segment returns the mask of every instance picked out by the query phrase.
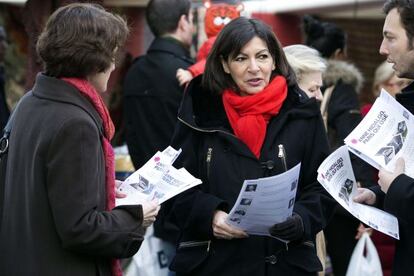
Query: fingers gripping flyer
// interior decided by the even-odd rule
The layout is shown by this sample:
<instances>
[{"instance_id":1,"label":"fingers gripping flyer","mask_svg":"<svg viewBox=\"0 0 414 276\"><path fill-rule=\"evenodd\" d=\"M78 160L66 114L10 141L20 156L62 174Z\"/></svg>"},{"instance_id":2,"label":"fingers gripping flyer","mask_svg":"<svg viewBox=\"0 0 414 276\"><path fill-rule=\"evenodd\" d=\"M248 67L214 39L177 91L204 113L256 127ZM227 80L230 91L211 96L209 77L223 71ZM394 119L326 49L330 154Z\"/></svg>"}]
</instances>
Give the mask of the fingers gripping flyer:
<instances>
[{"instance_id":1,"label":"fingers gripping flyer","mask_svg":"<svg viewBox=\"0 0 414 276\"><path fill-rule=\"evenodd\" d=\"M357 186L347 146L342 146L325 159L318 169L318 180L337 202L355 217L364 223L377 230L394 238L399 239L399 232L398 221L396 217L375 207L370 206L354 202L353 199L357 194Z\"/></svg>"},{"instance_id":2,"label":"fingers gripping flyer","mask_svg":"<svg viewBox=\"0 0 414 276\"><path fill-rule=\"evenodd\" d=\"M172 165L181 152L181 149L177 151L173 148L169 146L162 152L158 152L139 169L125 180L118 189L122 193L128 195L124 198L116 198L116 205L131 205L138 204L143 201L157 199L160 204L180 193L202 183L201 180L194 177L184 168L176 169Z\"/></svg>"}]
</instances>

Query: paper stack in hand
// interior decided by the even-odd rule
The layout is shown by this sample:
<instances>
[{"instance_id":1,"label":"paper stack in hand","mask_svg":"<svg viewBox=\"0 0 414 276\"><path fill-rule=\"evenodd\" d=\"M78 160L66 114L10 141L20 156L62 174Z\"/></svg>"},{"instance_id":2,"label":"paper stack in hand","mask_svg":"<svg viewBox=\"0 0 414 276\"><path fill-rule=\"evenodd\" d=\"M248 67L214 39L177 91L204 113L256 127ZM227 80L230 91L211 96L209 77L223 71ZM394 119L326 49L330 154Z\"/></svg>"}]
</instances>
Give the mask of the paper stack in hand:
<instances>
[{"instance_id":1,"label":"paper stack in hand","mask_svg":"<svg viewBox=\"0 0 414 276\"><path fill-rule=\"evenodd\" d=\"M359 220L377 230L394 238L399 239L399 230L398 221L396 217L377 208L370 206L354 202L353 199L357 193L357 184L353 170L347 146L344 145L335 151L325 159L318 169L318 181L332 196L338 203Z\"/></svg>"},{"instance_id":2,"label":"paper stack in hand","mask_svg":"<svg viewBox=\"0 0 414 276\"><path fill-rule=\"evenodd\" d=\"M116 198L116 206L123 205L133 205L138 204L144 200L149 200L158 199L159 203L160 204L182 192L202 183L202 181L193 176L184 168L176 169L172 165L181 152L181 149L177 151L169 145L163 152L158 152L143 166L127 178L118 188L119 191L127 195L125 198Z\"/></svg>"}]
</instances>

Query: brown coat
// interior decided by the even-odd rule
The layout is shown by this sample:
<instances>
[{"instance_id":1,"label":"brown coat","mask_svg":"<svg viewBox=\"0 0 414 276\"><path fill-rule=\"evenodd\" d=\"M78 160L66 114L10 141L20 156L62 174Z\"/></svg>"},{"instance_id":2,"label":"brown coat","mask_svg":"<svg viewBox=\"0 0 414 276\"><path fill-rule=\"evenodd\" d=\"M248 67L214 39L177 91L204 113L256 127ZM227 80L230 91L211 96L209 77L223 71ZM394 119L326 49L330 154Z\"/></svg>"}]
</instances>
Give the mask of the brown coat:
<instances>
[{"instance_id":1,"label":"brown coat","mask_svg":"<svg viewBox=\"0 0 414 276\"><path fill-rule=\"evenodd\" d=\"M131 256L138 250L142 240L141 226L142 222L142 209L139 205L116 208L109 212L105 210L105 164L101 141L102 121L92 105L73 87L60 80L39 74L32 92L23 100L16 114L11 136L6 179L4 199L0 199L0 203L4 206L0 228L0 275L110 275L110 258Z\"/></svg>"}]
</instances>

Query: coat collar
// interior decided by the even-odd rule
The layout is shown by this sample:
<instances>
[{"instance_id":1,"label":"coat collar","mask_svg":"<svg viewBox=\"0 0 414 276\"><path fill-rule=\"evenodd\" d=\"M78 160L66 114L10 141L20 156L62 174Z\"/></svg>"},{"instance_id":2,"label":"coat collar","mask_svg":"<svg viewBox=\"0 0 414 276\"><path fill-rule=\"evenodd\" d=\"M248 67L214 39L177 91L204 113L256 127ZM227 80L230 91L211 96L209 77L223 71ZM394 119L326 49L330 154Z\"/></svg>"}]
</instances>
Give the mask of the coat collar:
<instances>
[{"instance_id":1,"label":"coat collar","mask_svg":"<svg viewBox=\"0 0 414 276\"><path fill-rule=\"evenodd\" d=\"M36 78L35 84L32 90L33 95L39 98L48 100L58 102L69 104L77 106L87 112L90 116L95 122L102 133L103 133L102 123L103 122L98 113L90 102L83 96L79 92L75 87L69 84L64 81L57 78L47 76L43 73L39 73Z\"/></svg>"},{"instance_id":2,"label":"coat collar","mask_svg":"<svg viewBox=\"0 0 414 276\"><path fill-rule=\"evenodd\" d=\"M397 101L403 105L405 107L413 114L414 114L414 82L411 83L411 84L406 87L402 90L402 93L396 95L396 97Z\"/></svg>"},{"instance_id":3,"label":"coat collar","mask_svg":"<svg viewBox=\"0 0 414 276\"><path fill-rule=\"evenodd\" d=\"M163 52L171 54L181 59L183 59L191 63L193 62L190 56L189 50L184 47L181 42L171 37L159 37L154 39L148 50L148 53L153 52Z\"/></svg>"}]
</instances>

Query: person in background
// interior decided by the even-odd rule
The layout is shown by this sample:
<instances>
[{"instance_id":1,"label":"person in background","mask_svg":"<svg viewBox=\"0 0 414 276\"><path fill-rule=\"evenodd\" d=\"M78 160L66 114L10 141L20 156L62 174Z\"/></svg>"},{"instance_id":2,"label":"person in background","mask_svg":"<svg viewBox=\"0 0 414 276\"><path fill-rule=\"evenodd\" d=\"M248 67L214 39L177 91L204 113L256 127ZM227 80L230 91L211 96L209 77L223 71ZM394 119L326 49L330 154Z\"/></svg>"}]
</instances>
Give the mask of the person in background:
<instances>
[{"instance_id":1,"label":"person in background","mask_svg":"<svg viewBox=\"0 0 414 276\"><path fill-rule=\"evenodd\" d=\"M376 68L373 81L372 89L370 97L368 97L372 100L361 107L361 113L363 117L367 114L376 98L380 95L381 90L384 89L394 97L405 87L409 84L409 79L398 78L391 64L386 61L384 61Z\"/></svg>"},{"instance_id":2,"label":"person in background","mask_svg":"<svg viewBox=\"0 0 414 276\"><path fill-rule=\"evenodd\" d=\"M10 139L5 181L2 185L4 197L0 198L0 270L2 275L122 275L117 259L132 256L140 248L145 228L153 222L159 209L157 202L144 202L140 204L115 207L116 187L113 152L110 142L114 132L113 124L100 94L106 91L108 79L115 66L117 51L124 45L128 32L127 24L120 16L109 13L99 5L74 3L60 8L51 15L37 41L37 52L44 65L44 71L37 76L33 89L24 96L15 111Z\"/></svg>"},{"instance_id":3,"label":"person in background","mask_svg":"<svg viewBox=\"0 0 414 276\"><path fill-rule=\"evenodd\" d=\"M239 17L227 24L219 34L208 57L204 74L193 79L189 84L180 109L179 117L172 143L175 148L182 148L182 153L175 163L184 167L204 183L177 196L172 209L181 233L176 255L170 267L179 275L314 275L323 268L316 254L315 235L325 227L333 210L334 201L316 180L318 166L327 155L329 150L322 119L316 101L309 98L297 85L294 74L286 59L281 46L270 27L258 20ZM228 213L236 201L244 180L277 175L301 163L300 175L292 216L285 221L267 229L272 237L251 235L227 223Z\"/></svg>"},{"instance_id":4,"label":"person in background","mask_svg":"<svg viewBox=\"0 0 414 276\"><path fill-rule=\"evenodd\" d=\"M4 62L5 54L7 47L7 36L5 30L3 26L0 26L0 138L2 133L2 132L8 120L10 113L7 101L5 90L5 73Z\"/></svg>"},{"instance_id":5,"label":"person in background","mask_svg":"<svg viewBox=\"0 0 414 276\"><path fill-rule=\"evenodd\" d=\"M308 96L310 98L315 98L318 102L322 102L323 96L321 90L323 84L322 79L322 75L327 67L325 59L323 59L318 51L305 45L296 44L284 47L283 49L289 64L295 73L298 85ZM316 236L316 247L318 256L324 269L318 273L321 276L325 275L326 259L326 246L324 233L321 231Z\"/></svg>"},{"instance_id":6,"label":"person in background","mask_svg":"<svg viewBox=\"0 0 414 276\"><path fill-rule=\"evenodd\" d=\"M333 151L344 144L343 140L359 123L362 118L360 113L360 109L358 95L362 86L363 78L359 70L352 64L346 61L347 55L347 48L346 33L334 23L320 21L310 16L304 16L304 31L306 35L306 39L305 44L319 51L323 57L327 59L328 63L327 69L323 75L323 98L321 106L322 115L326 124L331 150ZM324 231L327 241L327 250L332 263L333 272L336 276L345 275L351 255L356 244L355 236L359 225L359 220L355 218L342 207L338 203L334 218ZM374 185L371 173L370 166L351 153L351 160L356 179L360 185L367 186Z\"/></svg>"},{"instance_id":7,"label":"person in background","mask_svg":"<svg viewBox=\"0 0 414 276\"><path fill-rule=\"evenodd\" d=\"M240 13L244 7L242 3L235 5L224 3L212 3L208 0L203 0L206 12L204 19L205 32L207 36L207 40L202 44L197 54L196 60L197 62L186 70L181 68L177 70L176 76L180 84L181 85L185 85L195 77L203 73L205 68L206 59L221 29L232 20L240 16Z\"/></svg>"},{"instance_id":8,"label":"person in background","mask_svg":"<svg viewBox=\"0 0 414 276\"><path fill-rule=\"evenodd\" d=\"M323 97L321 90L322 86L323 86L322 75L325 71L327 66L326 61L323 59L318 51L305 45L301 45L297 44L284 47L283 49L289 64L292 68L295 73L298 85L308 96L310 98L314 98L321 103Z\"/></svg>"},{"instance_id":9,"label":"person in background","mask_svg":"<svg viewBox=\"0 0 414 276\"><path fill-rule=\"evenodd\" d=\"M158 151L164 150L170 143L177 120L178 109L185 89L180 86L176 78L176 72L178 68L187 68L194 63L190 56L190 47L192 42L193 28L193 16L190 0L150 0L146 9L146 20L155 38L144 56L138 57L133 63L126 75L123 87L124 118L126 134L126 142L135 169L139 169ZM166 213L169 211L169 202L165 202L154 226L154 235L164 241L164 252L170 261L175 251L174 245L178 236L177 228L170 222Z\"/></svg>"},{"instance_id":10,"label":"person in background","mask_svg":"<svg viewBox=\"0 0 414 276\"><path fill-rule=\"evenodd\" d=\"M393 172L389 172L383 169L380 170L378 175L379 179L377 185L369 189L363 188L358 189L358 194L354 199L355 202L364 203L381 208L397 217L399 225L400 239L395 241L396 245L392 271L392 276L408 275L412 274L412 265L414 261L414 239L412 234L414 229L413 216L414 200L412 191L414 186L414 179L405 174L405 163L403 158L398 158ZM408 79L412 82L403 89L401 93L396 94L396 100L412 113L414 113L414 87L413 83L414 77L414 1L410 0L387 0L383 7L384 12L386 16L383 28L383 39L379 50L382 55L386 56L387 62L391 63L397 77Z\"/></svg>"}]
</instances>

